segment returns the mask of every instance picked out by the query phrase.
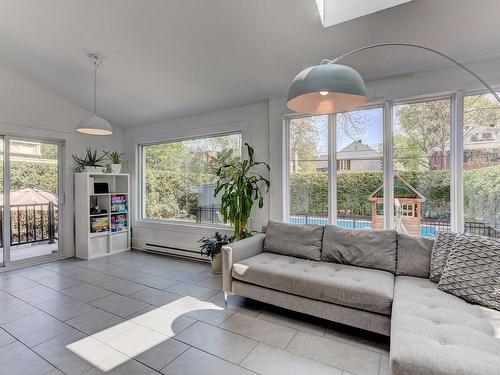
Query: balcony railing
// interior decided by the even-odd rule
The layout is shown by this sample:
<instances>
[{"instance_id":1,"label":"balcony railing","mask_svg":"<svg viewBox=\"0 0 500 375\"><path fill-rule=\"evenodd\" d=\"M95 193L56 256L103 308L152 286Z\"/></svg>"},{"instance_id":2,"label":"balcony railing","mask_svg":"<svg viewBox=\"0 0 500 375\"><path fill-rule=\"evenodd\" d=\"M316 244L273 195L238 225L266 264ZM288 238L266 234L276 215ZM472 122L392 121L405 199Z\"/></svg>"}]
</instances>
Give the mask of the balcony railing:
<instances>
[{"instance_id":1,"label":"balcony railing","mask_svg":"<svg viewBox=\"0 0 500 375\"><path fill-rule=\"evenodd\" d=\"M54 243L58 238L58 205L51 202L43 204L20 204L10 205L11 214L10 227L10 245L13 246L43 242ZM3 206L0 206L0 228L3 228ZM0 230L0 242L3 247L3 240L2 230Z\"/></svg>"}]
</instances>

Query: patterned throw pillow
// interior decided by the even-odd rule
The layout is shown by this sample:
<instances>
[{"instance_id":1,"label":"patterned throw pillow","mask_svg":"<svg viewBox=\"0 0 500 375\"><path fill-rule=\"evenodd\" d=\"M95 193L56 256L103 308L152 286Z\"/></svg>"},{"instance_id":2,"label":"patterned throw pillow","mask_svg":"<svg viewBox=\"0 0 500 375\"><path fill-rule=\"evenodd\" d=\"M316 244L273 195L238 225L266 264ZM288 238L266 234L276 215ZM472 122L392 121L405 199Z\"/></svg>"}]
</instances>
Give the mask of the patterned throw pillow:
<instances>
[{"instance_id":1,"label":"patterned throw pillow","mask_svg":"<svg viewBox=\"0 0 500 375\"><path fill-rule=\"evenodd\" d=\"M446 264L448 256L452 248L455 238L457 234L449 232L443 232L439 231L437 237L433 247L431 255L430 274L429 279L434 282L438 283L440 279Z\"/></svg>"},{"instance_id":2,"label":"patterned throw pillow","mask_svg":"<svg viewBox=\"0 0 500 375\"><path fill-rule=\"evenodd\" d=\"M500 311L500 240L477 236L467 235L460 234L456 236L452 250L449 255L447 263L438 285L438 289L450 293L471 303L478 304L495 309Z\"/></svg>"}]
</instances>

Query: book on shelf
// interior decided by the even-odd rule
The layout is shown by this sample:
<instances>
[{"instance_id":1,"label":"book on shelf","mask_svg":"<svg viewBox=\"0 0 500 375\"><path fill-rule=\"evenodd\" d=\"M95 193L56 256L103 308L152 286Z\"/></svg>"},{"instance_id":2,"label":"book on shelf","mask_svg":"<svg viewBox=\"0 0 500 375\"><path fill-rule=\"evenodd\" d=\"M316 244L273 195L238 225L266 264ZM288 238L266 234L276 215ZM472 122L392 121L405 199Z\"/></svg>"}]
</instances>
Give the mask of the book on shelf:
<instances>
[{"instance_id":1,"label":"book on shelf","mask_svg":"<svg viewBox=\"0 0 500 375\"><path fill-rule=\"evenodd\" d=\"M90 218L90 232L93 233L98 233L109 232L109 218L107 217L94 217Z\"/></svg>"},{"instance_id":2,"label":"book on shelf","mask_svg":"<svg viewBox=\"0 0 500 375\"><path fill-rule=\"evenodd\" d=\"M123 195L117 195L111 197L111 212L115 213L118 212L127 212L128 208L127 202L127 198Z\"/></svg>"},{"instance_id":3,"label":"book on shelf","mask_svg":"<svg viewBox=\"0 0 500 375\"><path fill-rule=\"evenodd\" d=\"M126 230L128 228L127 215L123 214L117 214L119 215L115 215L111 216L111 232L118 232Z\"/></svg>"}]
</instances>

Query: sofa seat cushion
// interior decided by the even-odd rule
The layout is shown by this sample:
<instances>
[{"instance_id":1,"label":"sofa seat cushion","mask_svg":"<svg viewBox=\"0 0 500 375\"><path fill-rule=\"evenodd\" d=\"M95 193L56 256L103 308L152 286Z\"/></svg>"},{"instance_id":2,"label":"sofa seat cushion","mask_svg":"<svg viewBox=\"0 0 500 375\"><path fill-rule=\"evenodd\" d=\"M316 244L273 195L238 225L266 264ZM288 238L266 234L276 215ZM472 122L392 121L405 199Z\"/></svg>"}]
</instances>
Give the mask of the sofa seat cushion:
<instances>
[{"instance_id":1,"label":"sofa seat cushion","mask_svg":"<svg viewBox=\"0 0 500 375\"><path fill-rule=\"evenodd\" d=\"M313 299L382 314L390 315L391 311L394 283L394 276L389 272L327 262L320 262L301 259L287 256L268 253L263 253L234 264L232 271L233 278L249 283L284 292Z\"/></svg>"},{"instance_id":2,"label":"sofa seat cushion","mask_svg":"<svg viewBox=\"0 0 500 375\"><path fill-rule=\"evenodd\" d=\"M428 279L402 276L396 277L391 325L391 342L390 363L393 375L422 375L426 374L441 375L464 375L477 374L488 375L499 374L500 364L500 312L492 309L470 304L456 297L437 289L437 285Z\"/></svg>"}]
</instances>

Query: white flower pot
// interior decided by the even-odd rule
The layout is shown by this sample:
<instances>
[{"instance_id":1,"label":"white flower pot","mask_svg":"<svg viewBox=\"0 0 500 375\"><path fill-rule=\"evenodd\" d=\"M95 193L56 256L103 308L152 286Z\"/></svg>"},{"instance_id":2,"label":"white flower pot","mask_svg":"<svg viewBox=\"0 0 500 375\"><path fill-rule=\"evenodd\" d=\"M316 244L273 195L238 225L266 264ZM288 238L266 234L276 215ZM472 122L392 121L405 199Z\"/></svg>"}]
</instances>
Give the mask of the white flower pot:
<instances>
[{"instance_id":1,"label":"white flower pot","mask_svg":"<svg viewBox=\"0 0 500 375\"><path fill-rule=\"evenodd\" d=\"M110 164L110 166L111 172L117 174L121 172L122 165L120 164Z\"/></svg>"},{"instance_id":2,"label":"white flower pot","mask_svg":"<svg viewBox=\"0 0 500 375\"><path fill-rule=\"evenodd\" d=\"M215 255L211 262L212 270L213 273L216 274L221 274L222 272L222 255L223 254L219 253Z\"/></svg>"},{"instance_id":3,"label":"white flower pot","mask_svg":"<svg viewBox=\"0 0 500 375\"><path fill-rule=\"evenodd\" d=\"M102 167L92 166L87 166L84 168L84 172L89 173L95 173L102 172Z\"/></svg>"}]
</instances>

